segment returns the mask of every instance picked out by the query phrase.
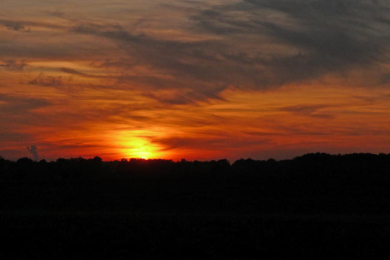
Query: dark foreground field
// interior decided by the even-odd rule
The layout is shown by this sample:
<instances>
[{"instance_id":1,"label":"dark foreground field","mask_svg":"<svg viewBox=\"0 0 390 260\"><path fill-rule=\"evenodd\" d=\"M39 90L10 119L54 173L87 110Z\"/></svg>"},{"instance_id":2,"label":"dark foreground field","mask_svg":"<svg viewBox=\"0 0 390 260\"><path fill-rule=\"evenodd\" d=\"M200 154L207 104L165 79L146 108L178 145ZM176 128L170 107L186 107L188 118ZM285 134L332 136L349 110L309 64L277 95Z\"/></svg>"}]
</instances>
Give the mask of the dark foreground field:
<instances>
[{"instance_id":1,"label":"dark foreground field","mask_svg":"<svg viewBox=\"0 0 390 260\"><path fill-rule=\"evenodd\" d=\"M6 214L1 217L2 223L7 223L6 227L2 226L3 247L1 255L3 259L41 259L45 258L62 259L94 259L102 257L108 259L159 259L163 257L173 259L261 259L266 258L289 259L293 256L314 259L343 259L347 257L378 257L383 253L387 253L389 245L389 222L384 220L356 219L349 220L347 216L330 217L304 216L290 216L209 215L153 214L141 215L106 213L81 213L62 212L64 213L18 214Z\"/></svg>"},{"instance_id":2,"label":"dark foreground field","mask_svg":"<svg viewBox=\"0 0 390 260\"><path fill-rule=\"evenodd\" d=\"M72 172L58 173L59 168L45 168L54 171L27 176L13 165L4 167L0 188L0 228L1 244L0 259L166 259L289 259L296 257L307 259L384 258L388 259L390 244L390 207L389 162L386 158L380 163L376 162L373 169L370 161L360 161L361 165L351 167L344 163L335 165L320 161L322 167L307 166L307 162L285 164L273 162L252 165L230 166L201 171L188 168L181 172L176 168L169 168L171 172L161 169L161 174L141 172L143 166L132 173L126 173L135 166L128 165L119 172L106 167L100 162L92 162L101 166L92 169L102 169L113 175L100 174L93 177L82 168L77 175L72 176L77 167L72 168ZM316 159L310 158L310 162L315 164Z\"/></svg>"},{"instance_id":3,"label":"dark foreground field","mask_svg":"<svg viewBox=\"0 0 390 260\"><path fill-rule=\"evenodd\" d=\"M1 259L24 259L37 258L74 259L97 258L103 257L109 259L158 259L165 256L175 259L251 259L270 258L289 259L293 256L321 259L330 258L341 259L348 255L358 257L378 257L381 252L388 252L390 237L390 221L388 209L389 198L388 194L378 195L377 200L370 200L370 194L362 193L360 197L350 197L351 190L330 196L325 188L318 190L315 195L313 190L308 191L312 197L307 197L305 192L291 192L290 196L278 186L262 186L258 184L214 184L210 186L203 184L194 185L185 182L178 186L160 182L154 183L145 180L131 183L118 182L44 183L1 182L2 209L0 216L0 222L2 242Z\"/></svg>"}]
</instances>

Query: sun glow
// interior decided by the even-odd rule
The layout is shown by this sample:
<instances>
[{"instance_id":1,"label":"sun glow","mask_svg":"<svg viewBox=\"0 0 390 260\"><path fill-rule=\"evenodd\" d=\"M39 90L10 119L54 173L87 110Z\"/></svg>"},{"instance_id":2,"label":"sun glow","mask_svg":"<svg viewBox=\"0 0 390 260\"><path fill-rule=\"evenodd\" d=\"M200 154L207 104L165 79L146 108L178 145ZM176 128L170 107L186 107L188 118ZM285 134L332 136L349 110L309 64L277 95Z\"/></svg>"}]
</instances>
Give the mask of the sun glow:
<instances>
[{"instance_id":1,"label":"sun glow","mask_svg":"<svg viewBox=\"0 0 390 260\"><path fill-rule=\"evenodd\" d=\"M126 157L133 158L139 158L143 159L156 158L158 154L158 148L154 145L147 141L147 140L139 138L133 138L135 139L128 140L125 144L124 150L123 153Z\"/></svg>"},{"instance_id":2,"label":"sun glow","mask_svg":"<svg viewBox=\"0 0 390 260\"><path fill-rule=\"evenodd\" d=\"M130 133L120 133L118 140L118 147L120 147L119 153L125 158L137 158L146 160L156 158L161 158L162 155L160 151L161 147L157 144L151 142L145 137L140 137L139 133Z\"/></svg>"}]
</instances>

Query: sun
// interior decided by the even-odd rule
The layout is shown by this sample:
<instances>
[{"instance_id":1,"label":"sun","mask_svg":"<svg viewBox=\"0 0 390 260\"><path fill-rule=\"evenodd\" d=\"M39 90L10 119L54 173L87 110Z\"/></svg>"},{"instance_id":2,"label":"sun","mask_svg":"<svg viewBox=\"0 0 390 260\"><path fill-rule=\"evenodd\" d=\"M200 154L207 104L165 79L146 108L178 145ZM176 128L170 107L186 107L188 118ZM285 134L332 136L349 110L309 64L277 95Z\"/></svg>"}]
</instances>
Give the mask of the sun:
<instances>
[{"instance_id":1,"label":"sun","mask_svg":"<svg viewBox=\"0 0 390 260\"><path fill-rule=\"evenodd\" d=\"M133 158L137 158L146 159L153 158L157 156L157 151L156 147L155 147L146 140L137 138L135 139L129 140L127 144L126 153L127 157Z\"/></svg>"},{"instance_id":2,"label":"sun","mask_svg":"<svg viewBox=\"0 0 390 260\"><path fill-rule=\"evenodd\" d=\"M125 158L136 158L143 159L147 160L152 158L156 158L161 155L159 154L160 147L156 144L152 143L146 138L141 137L137 136L129 136L128 134L124 134L119 136L118 143L119 153Z\"/></svg>"},{"instance_id":3,"label":"sun","mask_svg":"<svg viewBox=\"0 0 390 260\"><path fill-rule=\"evenodd\" d=\"M111 144L116 147L116 154L121 157L119 159L125 158L129 159L134 158L142 159L146 160L172 158L172 153L166 146L155 140L164 139L169 130L157 128L148 129L127 131L116 131L111 133L109 138L115 137L113 143L111 140Z\"/></svg>"}]
</instances>

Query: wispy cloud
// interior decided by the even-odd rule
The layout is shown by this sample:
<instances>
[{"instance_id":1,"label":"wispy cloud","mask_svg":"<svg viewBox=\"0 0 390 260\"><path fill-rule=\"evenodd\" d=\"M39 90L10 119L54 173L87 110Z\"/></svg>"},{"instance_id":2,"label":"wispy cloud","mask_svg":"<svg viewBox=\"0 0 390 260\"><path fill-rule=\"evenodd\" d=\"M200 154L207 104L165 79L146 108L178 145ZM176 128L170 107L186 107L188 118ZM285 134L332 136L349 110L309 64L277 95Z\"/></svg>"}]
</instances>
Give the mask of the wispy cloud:
<instances>
[{"instance_id":1,"label":"wispy cloud","mask_svg":"<svg viewBox=\"0 0 390 260\"><path fill-rule=\"evenodd\" d=\"M384 1L372 1L362 0L354 1L334 0L325 2L320 0L294 0L290 1L278 0L274 1L256 0L244 0L236 4L222 5L203 11L191 18L197 23L197 29L222 36L233 41L234 38L239 37L244 40L252 41L254 47L264 47L253 54L239 48L235 51L241 55L230 55L226 57L238 64L248 64L263 66L258 70L266 75L263 79L264 83L270 85L281 85L304 80L317 79L329 73L334 73L346 76L349 70L356 69L375 70L379 68L386 70L382 63L387 64L390 60L387 54L388 48L390 22L389 9L390 5ZM268 54L265 50L270 43L276 47ZM274 51L278 47L286 50L278 53Z\"/></svg>"},{"instance_id":2,"label":"wispy cloud","mask_svg":"<svg viewBox=\"0 0 390 260\"><path fill-rule=\"evenodd\" d=\"M4 25L7 29L15 31L24 32L30 32L30 28L26 28L24 24L20 22L10 21L1 21L0 19L0 24Z\"/></svg>"},{"instance_id":3,"label":"wispy cloud","mask_svg":"<svg viewBox=\"0 0 390 260\"><path fill-rule=\"evenodd\" d=\"M0 67L2 67L9 70L17 70L15 71L23 70L28 64L24 61L7 60L7 61L0 63Z\"/></svg>"},{"instance_id":4,"label":"wispy cloud","mask_svg":"<svg viewBox=\"0 0 390 260\"><path fill-rule=\"evenodd\" d=\"M94 64L100 68L115 68L122 71L121 81L129 84L137 82L145 86L167 89L192 89L186 92L198 93L198 99L218 98L220 93L229 86L241 89L270 89L294 83L308 83L332 75L343 79L350 84L355 83L350 72L358 70L369 78L369 84L387 84L386 76L390 73L385 65L390 62L387 43L390 37L390 27L389 4L383 1L371 1L365 0L351 1L333 0L324 5L323 1L317 0L268 1L260 0L245 0L234 3L207 5L200 2L182 3L180 11L190 14L190 18L184 21L183 28L190 28L187 35L196 34L203 35L205 40L184 40L180 38L163 38L131 27L125 27L121 23L75 19L67 19L66 25L34 22L23 22L31 26L44 26L57 29L60 33L75 34L102 38L114 42L127 56L120 59L108 59L104 62ZM133 70L134 66L142 66L165 75L170 78L163 78L152 74L134 76L125 72ZM83 73L71 68L63 67L62 72L83 77L103 78L108 76ZM176 5L165 4L164 9L178 12ZM191 102L195 96L183 98ZM208 35L216 36L212 40ZM10 22L2 20L3 24ZM23 23L15 21L18 25Z\"/></svg>"},{"instance_id":5,"label":"wispy cloud","mask_svg":"<svg viewBox=\"0 0 390 260\"><path fill-rule=\"evenodd\" d=\"M298 115L308 116L316 118L330 119L335 117L335 115L329 113L325 113L320 110L322 110L330 107L332 106L326 105L296 105L294 106L290 106L281 108L280 110L283 111L294 113Z\"/></svg>"},{"instance_id":6,"label":"wispy cloud","mask_svg":"<svg viewBox=\"0 0 390 260\"><path fill-rule=\"evenodd\" d=\"M62 77L60 76L47 76L42 73L40 73L39 76L32 80L28 82L28 84L33 85L38 85L48 87L58 87L62 85Z\"/></svg>"},{"instance_id":7,"label":"wispy cloud","mask_svg":"<svg viewBox=\"0 0 390 260\"><path fill-rule=\"evenodd\" d=\"M25 96L20 96L5 94L1 94L0 92L0 105L2 112L6 114L6 115L13 114L22 114L38 108L49 106L51 102L45 99L41 98L37 98Z\"/></svg>"}]
</instances>

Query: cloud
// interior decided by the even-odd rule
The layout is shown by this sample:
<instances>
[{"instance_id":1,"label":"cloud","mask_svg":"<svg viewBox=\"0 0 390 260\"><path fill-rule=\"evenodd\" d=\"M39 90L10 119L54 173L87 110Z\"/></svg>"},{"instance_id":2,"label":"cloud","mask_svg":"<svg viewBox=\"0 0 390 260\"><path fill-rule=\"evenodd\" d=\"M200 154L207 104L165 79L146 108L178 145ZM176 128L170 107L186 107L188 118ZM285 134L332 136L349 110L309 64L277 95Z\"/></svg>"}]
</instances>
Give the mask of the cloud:
<instances>
[{"instance_id":1,"label":"cloud","mask_svg":"<svg viewBox=\"0 0 390 260\"><path fill-rule=\"evenodd\" d=\"M235 4L222 5L205 10L191 17L197 23L195 29L219 35L231 41L239 37L244 41L247 39L253 43L252 48L256 50L256 43L258 52L251 55L248 51L238 48L235 54L222 53L225 58L237 64L246 64L259 65L260 79L266 86L275 86L321 78L330 73L338 74L342 77L348 77L348 72L355 69L371 70L375 71L379 69L387 71L383 64L389 63L388 44L390 37L390 18L389 13L390 3L383 1L356 0L352 1L338 0L325 1L319 0L277 0L273 1L259 0L245 0ZM274 52L277 47L285 51ZM268 48L271 43L275 48ZM380 82L380 76L376 81ZM243 47L247 44L242 42Z\"/></svg>"},{"instance_id":2,"label":"cloud","mask_svg":"<svg viewBox=\"0 0 390 260\"><path fill-rule=\"evenodd\" d=\"M62 85L62 77L60 76L47 76L42 73L40 73L37 78L28 82L28 84L33 85L38 85L48 87L58 87Z\"/></svg>"},{"instance_id":3,"label":"cloud","mask_svg":"<svg viewBox=\"0 0 390 260\"><path fill-rule=\"evenodd\" d=\"M117 59L106 59L103 61L95 61L91 63L91 66L98 68L119 68L119 69L123 68L127 68L127 69L131 68L136 65L136 62L134 60L127 58L119 58Z\"/></svg>"},{"instance_id":4,"label":"cloud","mask_svg":"<svg viewBox=\"0 0 390 260\"><path fill-rule=\"evenodd\" d=\"M32 110L44 107L51 105L51 104L52 103L45 99L40 98L36 98L24 96L18 96L7 94L1 94L0 92L0 106L2 114L6 116L18 114L24 114L31 111Z\"/></svg>"},{"instance_id":5,"label":"cloud","mask_svg":"<svg viewBox=\"0 0 390 260\"><path fill-rule=\"evenodd\" d=\"M158 34L158 28L153 28L155 33L132 26L122 26L120 19L115 23L97 19L93 22L81 19L65 19L66 25L21 21L12 21L13 23L57 29L56 34L71 37L78 34L91 38L96 37L103 38L116 44L121 49L103 62L92 62L91 66L98 69L116 70L117 74L83 72L67 67L60 68L61 72L85 78L104 78L116 80L118 88L125 86L132 89L163 90L179 90L182 94L171 98L160 98L159 100L168 104L195 103L200 100L220 98L221 92L230 87L244 89L268 90L291 84L312 84L325 79L337 77L350 85L388 85L390 70L384 65L390 63L387 43L390 39L390 5L386 1L350 0L332 0L325 3L321 0L277 0L273 1L259 0L243 0L235 3L217 4L205 4L201 2L182 2L180 6L164 5L165 12L179 12L185 19L179 26L186 37L164 37ZM148 74L139 74L136 67L141 67L151 72ZM365 75L358 79L353 77L353 73ZM77 48L67 48L67 51L75 52ZM11 21L0 21L4 25Z\"/></svg>"},{"instance_id":6,"label":"cloud","mask_svg":"<svg viewBox=\"0 0 390 260\"><path fill-rule=\"evenodd\" d=\"M197 92L207 94L214 96L227 86L224 78L226 77L225 72L229 74L228 68L217 67L214 63L217 59L212 52L204 51L212 47L217 48L218 43L210 41L186 42L171 40L162 40L142 34L134 34L119 26L112 25L82 24L71 28L73 32L92 35L109 39L118 43L121 49L125 50L132 59L136 65L145 66L170 76L170 78L163 78L150 75L143 77L145 82L152 87L165 88L179 88L183 89L187 88L196 89ZM131 80L131 77L124 77L123 80ZM229 72L234 73L232 67Z\"/></svg>"},{"instance_id":7,"label":"cloud","mask_svg":"<svg viewBox=\"0 0 390 260\"><path fill-rule=\"evenodd\" d=\"M24 61L22 61L18 62L13 60L9 60L2 63L0 63L0 67L2 67L8 70L14 70L19 71L24 69L24 68L29 65Z\"/></svg>"},{"instance_id":8,"label":"cloud","mask_svg":"<svg viewBox=\"0 0 390 260\"><path fill-rule=\"evenodd\" d=\"M330 119L335 117L334 115L326 113L322 113L318 111L324 109L331 107L327 105L296 105L294 106L290 106L284 107L279 110L289 112L299 115L308 116L317 118Z\"/></svg>"},{"instance_id":9,"label":"cloud","mask_svg":"<svg viewBox=\"0 0 390 260\"><path fill-rule=\"evenodd\" d=\"M171 93L167 95L162 95L159 93L148 92L144 93L144 96L147 97L154 99L162 103L174 105L181 105L196 102L187 95L178 93L173 94Z\"/></svg>"},{"instance_id":10,"label":"cloud","mask_svg":"<svg viewBox=\"0 0 390 260\"><path fill-rule=\"evenodd\" d=\"M34 161L38 161L39 159L39 157L36 145L31 145L33 146L29 147L27 145L27 149L32 156Z\"/></svg>"},{"instance_id":11,"label":"cloud","mask_svg":"<svg viewBox=\"0 0 390 260\"><path fill-rule=\"evenodd\" d=\"M184 32L186 37L161 37L158 28L152 28L155 33L132 26L123 26L119 17L116 23L96 19L92 22L85 19L65 19L66 25L37 22L0 20L1 25L14 24L28 26L38 26L55 29L58 35L67 33L69 37L75 34L103 38L113 42L120 48L121 56L110 56L105 62L91 64L97 68L120 70L122 74L119 78L102 74L84 73L71 68L61 68L62 72L87 78L110 78L118 80L119 84L131 85L131 88L166 89L182 90L183 101L191 103L195 100L203 100L219 98L222 91L229 87L263 90L272 89L285 85L300 83L311 84L328 76L338 77L355 86L358 80L351 77L351 72L359 71L364 77L361 81L368 86L388 84L390 70L384 65L390 63L387 43L390 39L390 5L386 1L352 0L332 0L325 2L321 0L242 0L235 3L215 4L206 4L202 2L182 2L176 6L167 4L163 5L165 14L178 12L184 18L178 27ZM142 75L132 72L137 65L152 72L148 75ZM165 99L166 103L179 103L173 98ZM52 12L51 15L63 17L63 12ZM78 48L66 48L73 51ZM139 23L138 17L134 23Z\"/></svg>"},{"instance_id":12,"label":"cloud","mask_svg":"<svg viewBox=\"0 0 390 260\"><path fill-rule=\"evenodd\" d=\"M56 11L47 11L46 13L51 16L61 18L63 18L65 14L64 12L58 10Z\"/></svg>"},{"instance_id":13,"label":"cloud","mask_svg":"<svg viewBox=\"0 0 390 260\"><path fill-rule=\"evenodd\" d=\"M245 0L234 4L222 4L203 9L192 15L189 21L192 25L192 33L208 34L218 36L215 40L186 41L174 38L166 39L147 34L128 31L120 25L108 24L80 23L69 30L73 32L105 38L117 43L119 47L127 53L132 65L141 65L170 76L168 80L151 75L136 77L123 77L124 82L140 82L159 89L192 89L182 93L192 93L182 95L182 102L218 98L220 93L230 86L242 89L270 89L294 83L312 83L330 75L340 78L351 84L356 84L349 74L354 71L360 71L370 79L367 85L384 84L384 76L388 70L384 64L390 63L390 56L386 55L390 38L389 3L378 1L355 1L333 0L326 4L319 0L298 0L286 1ZM173 98L160 100L169 103L182 103ZM121 65L114 62L106 65Z\"/></svg>"},{"instance_id":14,"label":"cloud","mask_svg":"<svg viewBox=\"0 0 390 260\"><path fill-rule=\"evenodd\" d=\"M10 30L22 32L30 32L30 28L26 28L23 23L14 21L6 21L0 20L0 24L4 25L8 30Z\"/></svg>"},{"instance_id":15,"label":"cloud","mask_svg":"<svg viewBox=\"0 0 390 260\"><path fill-rule=\"evenodd\" d=\"M64 26L61 26L56 24L50 23L40 22L30 21L10 20L4 20L0 19L0 25L4 25L7 29L15 31L24 32L32 32L30 27L39 27L53 29L64 30L68 27ZM26 25L27 26L29 27L27 29Z\"/></svg>"},{"instance_id":16,"label":"cloud","mask_svg":"<svg viewBox=\"0 0 390 260\"><path fill-rule=\"evenodd\" d=\"M63 67L65 68L60 68L60 71L77 76L88 78L116 78L116 77L101 75L93 75L85 73L80 72L76 70L69 68L67 68Z\"/></svg>"}]
</instances>

